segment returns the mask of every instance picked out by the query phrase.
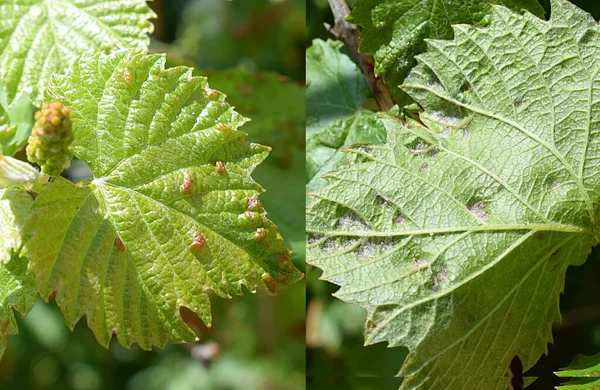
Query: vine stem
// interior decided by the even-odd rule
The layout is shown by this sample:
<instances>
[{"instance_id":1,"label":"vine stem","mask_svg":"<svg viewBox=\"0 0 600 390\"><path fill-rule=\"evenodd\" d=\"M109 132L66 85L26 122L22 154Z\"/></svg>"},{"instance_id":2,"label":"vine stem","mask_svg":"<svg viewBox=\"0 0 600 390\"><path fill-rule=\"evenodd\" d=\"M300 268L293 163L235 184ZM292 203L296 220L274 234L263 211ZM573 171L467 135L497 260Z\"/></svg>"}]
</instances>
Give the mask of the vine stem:
<instances>
[{"instance_id":1,"label":"vine stem","mask_svg":"<svg viewBox=\"0 0 600 390\"><path fill-rule=\"evenodd\" d=\"M375 74L373 57L363 54L359 52L359 32L357 26L346 21L346 17L349 15L350 11L348 6L344 0L328 0L331 9L334 17L334 26L324 25L335 37L343 42L355 60L364 76L375 100L382 111L388 111L392 108L394 104L390 94L383 80Z\"/></svg>"}]
</instances>

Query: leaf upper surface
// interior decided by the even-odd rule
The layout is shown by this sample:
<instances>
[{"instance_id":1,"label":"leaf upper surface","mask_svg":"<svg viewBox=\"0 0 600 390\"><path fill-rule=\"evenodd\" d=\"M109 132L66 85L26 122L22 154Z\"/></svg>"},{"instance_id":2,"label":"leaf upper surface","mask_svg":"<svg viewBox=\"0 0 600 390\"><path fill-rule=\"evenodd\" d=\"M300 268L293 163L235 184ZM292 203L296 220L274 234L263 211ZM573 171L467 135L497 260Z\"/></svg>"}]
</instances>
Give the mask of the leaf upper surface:
<instances>
[{"instance_id":1,"label":"leaf upper surface","mask_svg":"<svg viewBox=\"0 0 600 390\"><path fill-rule=\"evenodd\" d=\"M43 96L45 86L54 72L63 73L78 56L91 50L95 52L108 52L120 49L133 49L146 50L149 44L148 32L152 32L153 25L147 20L156 16L143 0L0 0L0 75L7 90L7 97L10 102L22 91L27 91L35 103L39 104Z\"/></svg>"},{"instance_id":2,"label":"leaf upper surface","mask_svg":"<svg viewBox=\"0 0 600 390\"><path fill-rule=\"evenodd\" d=\"M521 15L497 5L491 26L481 29L463 25L455 26L454 41L428 41L429 50L418 57L419 65L412 71L403 88L424 108L420 123L385 114L386 145L360 146L349 150L350 168L328 174L329 186L314 193L315 200L308 211L308 261L324 270L323 278L342 286L336 296L368 309L365 333L367 343L387 342L392 346L407 346L411 351L401 371L404 389L505 389L510 380L508 369L513 356L519 356L525 370L533 366L552 340L551 324L560 321L559 301L567 266L582 264L597 241L598 210L600 203L599 139L600 101L600 29L591 16L564 0L552 0L552 17L548 23L530 14Z\"/></svg>"},{"instance_id":3,"label":"leaf upper surface","mask_svg":"<svg viewBox=\"0 0 600 390\"><path fill-rule=\"evenodd\" d=\"M17 323L12 309L17 309L25 316L36 303L37 293L34 277L26 274L27 268L27 260L17 255L22 245L22 228L28 217L31 201L31 197L22 189L12 188L8 189L0 188L0 359L6 349L8 336L18 333Z\"/></svg>"},{"instance_id":4,"label":"leaf upper surface","mask_svg":"<svg viewBox=\"0 0 600 390\"><path fill-rule=\"evenodd\" d=\"M350 21L362 26L360 51L374 55L376 65L376 73L382 76L388 85L388 88L399 104L406 103L406 96L399 86L416 63L413 57L425 51L424 39L430 38L439 39L452 39L452 25L463 23L484 26L489 24L491 11L490 0L382 0L357 0L349 17ZM543 9L537 0L498 0L491 3L505 6L515 10L526 9L539 16L545 15Z\"/></svg>"},{"instance_id":5,"label":"leaf upper surface","mask_svg":"<svg viewBox=\"0 0 600 390\"><path fill-rule=\"evenodd\" d=\"M276 286L296 281L302 276L289 261L289 251L258 200L262 189L249 175L268 154L268 148L245 142L244 133L236 129L246 121L226 103L223 95L209 88L205 78L193 77L191 68L180 67L164 70L164 56L118 52L112 55L78 59L65 77L55 79L49 89L48 100L59 101L72 110L75 154L92 168L94 180L76 186L61 178L45 185L35 202L30 230L33 236L25 245L40 293L45 300L56 289L56 299L71 327L86 313L89 325L102 345L108 345L113 331L125 346L136 340L142 348L194 339L194 334L180 318L179 309L185 305L210 325L209 292L224 297L242 293L242 284L252 292L259 288L273 294Z\"/></svg>"}]
</instances>

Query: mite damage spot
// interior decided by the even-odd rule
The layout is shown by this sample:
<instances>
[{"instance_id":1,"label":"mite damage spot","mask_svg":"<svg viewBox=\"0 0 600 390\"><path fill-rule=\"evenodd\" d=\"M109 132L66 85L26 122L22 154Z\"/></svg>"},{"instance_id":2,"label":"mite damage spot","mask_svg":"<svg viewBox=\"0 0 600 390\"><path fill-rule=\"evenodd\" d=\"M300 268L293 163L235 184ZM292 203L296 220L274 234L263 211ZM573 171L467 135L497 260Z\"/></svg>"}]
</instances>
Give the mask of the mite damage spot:
<instances>
[{"instance_id":1,"label":"mite damage spot","mask_svg":"<svg viewBox=\"0 0 600 390\"><path fill-rule=\"evenodd\" d=\"M267 236L267 230L263 228L258 228L255 233L254 236L255 241L260 241L264 240Z\"/></svg>"},{"instance_id":2,"label":"mite damage spot","mask_svg":"<svg viewBox=\"0 0 600 390\"><path fill-rule=\"evenodd\" d=\"M425 172L430 170L430 165L428 163L424 163L420 166L419 170L422 172Z\"/></svg>"},{"instance_id":3,"label":"mite damage spot","mask_svg":"<svg viewBox=\"0 0 600 390\"><path fill-rule=\"evenodd\" d=\"M435 147L431 144L419 138L407 145L406 146L409 151L414 154L417 155L423 154L428 152L434 148Z\"/></svg>"},{"instance_id":4,"label":"mite damage spot","mask_svg":"<svg viewBox=\"0 0 600 390\"><path fill-rule=\"evenodd\" d=\"M470 140L471 132L469 127L468 126L464 128L463 135L463 140L468 141Z\"/></svg>"},{"instance_id":5,"label":"mite damage spot","mask_svg":"<svg viewBox=\"0 0 600 390\"><path fill-rule=\"evenodd\" d=\"M126 70L125 70L123 75L126 83L129 85L133 84L133 76L132 72L128 69Z\"/></svg>"},{"instance_id":6,"label":"mite damage spot","mask_svg":"<svg viewBox=\"0 0 600 390\"><path fill-rule=\"evenodd\" d=\"M480 221L485 222L489 220L491 216L486 212L486 204L482 201L478 201L467 206L470 212L477 217Z\"/></svg>"},{"instance_id":7,"label":"mite damage spot","mask_svg":"<svg viewBox=\"0 0 600 390\"><path fill-rule=\"evenodd\" d=\"M559 187L560 187L560 185L557 181L553 181L550 186L550 189L555 189Z\"/></svg>"},{"instance_id":8,"label":"mite damage spot","mask_svg":"<svg viewBox=\"0 0 600 390\"><path fill-rule=\"evenodd\" d=\"M356 251L356 254L359 260L364 260L371 259L376 255L377 251L377 243L371 240L365 240L367 241L363 241Z\"/></svg>"},{"instance_id":9,"label":"mite damage spot","mask_svg":"<svg viewBox=\"0 0 600 390\"><path fill-rule=\"evenodd\" d=\"M309 245L315 245L323 241L324 237L320 235L313 234L309 234L307 240Z\"/></svg>"},{"instance_id":10,"label":"mite damage spot","mask_svg":"<svg viewBox=\"0 0 600 390\"><path fill-rule=\"evenodd\" d=\"M436 273L432 273L431 278L431 285L430 287L433 292L435 292L439 291L440 287L448 282L448 273L447 268L443 267Z\"/></svg>"},{"instance_id":11,"label":"mite damage spot","mask_svg":"<svg viewBox=\"0 0 600 390\"><path fill-rule=\"evenodd\" d=\"M206 92L209 99L211 100L215 100L218 96L218 91L211 88L207 84L204 89L205 89Z\"/></svg>"},{"instance_id":12,"label":"mite damage spot","mask_svg":"<svg viewBox=\"0 0 600 390\"><path fill-rule=\"evenodd\" d=\"M257 211L260 209L261 205L260 201L259 201L257 196L255 196L247 198L246 203L246 209L252 211Z\"/></svg>"},{"instance_id":13,"label":"mite damage spot","mask_svg":"<svg viewBox=\"0 0 600 390\"><path fill-rule=\"evenodd\" d=\"M193 234L193 240L189 247L193 249L194 248L203 248L205 245L206 241L202 234L200 232L196 231Z\"/></svg>"},{"instance_id":14,"label":"mite damage spot","mask_svg":"<svg viewBox=\"0 0 600 390\"><path fill-rule=\"evenodd\" d=\"M405 220L404 216L400 214L396 214L395 216L394 214L393 220L394 224L398 226L401 226L405 224Z\"/></svg>"},{"instance_id":15,"label":"mite damage spot","mask_svg":"<svg viewBox=\"0 0 600 390\"><path fill-rule=\"evenodd\" d=\"M222 161L218 161L216 162L215 163L215 168L218 173L223 174L221 173L226 173L226 168Z\"/></svg>"},{"instance_id":16,"label":"mite damage spot","mask_svg":"<svg viewBox=\"0 0 600 390\"><path fill-rule=\"evenodd\" d=\"M186 195L188 195L189 194L193 183L193 179L191 175L188 173L186 173L184 177L184 182L181 187L182 192Z\"/></svg>"},{"instance_id":17,"label":"mite damage spot","mask_svg":"<svg viewBox=\"0 0 600 390\"><path fill-rule=\"evenodd\" d=\"M434 148L428 152L427 156L432 159L436 159L439 155L440 151L438 150L440 149Z\"/></svg>"},{"instance_id":18,"label":"mite damage spot","mask_svg":"<svg viewBox=\"0 0 600 390\"><path fill-rule=\"evenodd\" d=\"M281 253L277 255L276 259L277 265L281 268L283 268L290 259L290 254L288 253Z\"/></svg>"},{"instance_id":19,"label":"mite damage spot","mask_svg":"<svg viewBox=\"0 0 600 390\"><path fill-rule=\"evenodd\" d=\"M327 239L323 244L322 249L325 253L330 254L334 253L336 250L337 249L336 246L335 242L331 239Z\"/></svg>"},{"instance_id":20,"label":"mite damage spot","mask_svg":"<svg viewBox=\"0 0 600 390\"><path fill-rule=\"evenodd\" d=\"M415 271L418 271L424 269L429 269L432 263L429 261L425 259L421 258L418 258L413 261L413 266Z\"/></svg>"},{"instance_id":21,"label":"mite damage spot","mask_svg":"<svg viewBox=\"0 0 600 390\"><path fill-rule=\"evenodd\" d=\"M125 247L122 241L119 237L116 237L114 241L114 245L116 246L118 251L120 252L124 252L125 251Z\"/></svg>"},{"instance_id":22,"label":"mite damage spot","mask_svg":"<svg viewBox=\"0 0 600 390\"><path fill-rule=\"evenodd\" d=\"M355 213L349 213L342 217L338 220L338 224L341 230L350 231L363 231L367 229L367 226L359 215Z\"/></svg>"},{"instance_id":23,"label":"mite damage spot","mask_svg":"<svg viewBox=\"0 0 600 390\"><path fill-rule=\"evenodd\" d=\"M390 200L386 197L382 195L377 195L376 198L377 201L380 206L385 209L388 205L390 202Z\"/></svg>"},{"instance_id":24,"label":"mite damage spot","mask_svg":"<svg viewBox=\"0 0 600 390\"><path fill-rule=\"evenodd\" d=\"M266 272L262 274L262 279L265 285L271 293L275 293L277 285L277 284L274 279L271 275Z\"/></svg>"}]
</instances>

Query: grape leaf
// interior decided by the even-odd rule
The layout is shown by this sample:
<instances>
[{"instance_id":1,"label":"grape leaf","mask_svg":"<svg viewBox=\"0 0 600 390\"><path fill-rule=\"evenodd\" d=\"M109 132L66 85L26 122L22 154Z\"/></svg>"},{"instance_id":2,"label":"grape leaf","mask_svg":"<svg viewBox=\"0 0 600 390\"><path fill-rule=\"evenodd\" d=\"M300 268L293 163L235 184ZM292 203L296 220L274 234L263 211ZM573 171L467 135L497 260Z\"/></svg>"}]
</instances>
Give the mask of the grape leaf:
<instances>
[{"instance_id":1,"label":"grape leaf","mask_svg":"<svg viewBox=\"0 0 600 390\"><path fill-rule=\"evenodd\" d=\"M30 97L26 94L22 94L11 104L9 104L5 93L3 84L0 78L0 147L3 154L7 156L13 156L26 142L31 132L34 122L35 107L32 103Z\"/></svg>"},{"instance_id":2,"label":"grape leaf","mask_svg":"<svg viewBox=\"0 0 600 390\"><path fill-rule=\"evenodd\" d=\"M22 246L22 230L25 223L29 216L29 211L31 204L31 198L24 190L15 188L0 188L0 263L8 263L14 253L18 253ZM2 157L0 154L0 162Z\"/></svg>"},{"instance_id":3,"label":"grape leaf","mask_svg":"<svg viewBox=\"0 0 600 390\"><path fill-rule=\"evenodd\" d=\"M193 77L191 68L182 67L164 70L165 56L118 52L109 56L100 55L76 60L66 77L54 79L48 89L47 101L59 101L72 110L75 155L90 166L95 179L76 185L60 178L44 186L34 203L30 228L32 235L25 248L41 296L47 300L53 291L70 328L86 313L88 324L102 345L108 347L113 331L124 346L136 340L144 350L156 345L193 340L195 336L179 316L180 307L188 307L210 325L209 292L224 297L242 293L242 284L252 292L259 288L273 294L276 286L296 281L302 276L289 261L289 251L258 200L262 188L251 179L250 172L268 155L268 147L246 143L243 132L236 130L246 121L225 102L223 95L209 87L205 78Z\"/></svg>"},{"instance_id":4,"label":"grape leaf","mask_svg":"<svg viewBox=\"0 0 600 390\"><path fill-rule=\"evenodd\" d=\"M489 24L491 11L490 0L474 0L466 2L461 0L357 0L347 20L362 27L360 51L374 55L376 66L376 73L382 76L396 102L401 105L410 101L405 93L398 87L416 64L414 57L425 50L424 38L451 39L453 35L451 25L463 23L484 26ZM495 0L494 4L503 5L515 10L526 9L542 18L545 12L537 0Z\"/></svg>"},{"instance_id":5,"label":"grape leaf","mask_svg":"<svg viewBox=\"0 0 600 390\"><path fill-rule=\"evenodd\" d=\"M35 104L39 104L43 96L44 88L54 72L63 73L77 57L87 51L103 52L127 48L146 50L149 44L148 33L154 29L148 19L156 17L143 0L0 0L0 76L6 88L7 98L10 103L22 91L27 91Z\"/></svg>"},{"instance_id":6,"label":"grape leaf","mask_svg":"<svg viewBox=\"0 0 600 390\"><path fill-rule=\"evenodd\" d=\"M351 168L328 174L329 186L313 194L316 199L308 211L307 227L309 234L308 262L324 269L323 278L342 286L335 296L365 308L368 312L365 330L366 343L388 342L390 346L407 346L410 351L401 371L404 389L505 389L510 381L508 370L513 356L519 356L525 370L531 368L552 340L551 324L560 321L559 301L567 266L582 264L599 238L597 231L600 192L598 125L599 111L600 28L590 15L564 0L552 0L552 17L548 23L530 14L521 15L497 5L489 28L456 25L454 41L429 40L429 51L418 57L419 64L405 82L404 88L425 110L420 117L425 126L415 121L403 122L391 114L382 118L387 130L387 144L349 149Z\"/></svg>"},{"instance_id":7,"label":"grape leaf","mask_svg":"<svg viewBox=\"0 0 600 390\"><path fill-rule=\"evenodd\" d=\"M591 356L578 355L569 366L555 373L558 377L571 378L564 384L556 388L566 390L573 390L596 389L600 387L600 354L597 355Z\"/></svg>"},{"instance_id":8,"label":"grape leaf","mask_svg":"<svg viewBox=\"0 0 600 390\"><path fill-rule=\"evenodd\" d=\"M307 136L342 118L354 115L361 109L363 104L370 94L367 84L357 67L348 56L341 52L343 45L340 41L323 41L317 38L307 50L306 57L306 98Z\"/></svg>"},{"instance_id":9,"label":"grape leaf","mask_svg":"<svg viewBox=\"0 0 600 390\"><path fill-rule=\"evenodd\" d=\"M294 252L292 259L297 265L305 265L305 217L304 208L298 206L305 202L305 184L303 178L305 170L304 143L305 115L305 99L304 88L299 84L274 73L250 73L242 69L231 70L208 73L211 87L223 92L227 95L227 99L241 114L253 118L242 128L248 135L249 140L272 146L274 150L252 175L267 191L262 197L262 203L269 212L270 219L277 224L281 233L286 239Z\"/></svg>"},{"instance_id":10,"label":"grape leaf","mask_svg":"<svg viewBox=\"0 0 600 390\"><path fill-rule=\"evenodd\" d=\"M0 188L0 359L6 348L8 336L16 334L18 330L13 308L19 310L24 316L28 313L36 302L37 294L34 278L30 275L26 275L27 261L17 256L17 252L22 248L22 227L27 219L31 202L31 198L24 190L15 188L6 189Z\"/></svg>"},{"instance_id":11,"label":"grape leaf","mask_svg":"<svg viewBox=\"0 0 600 390\"><path fill-rule=\"evenodd\" d=\"M27 268L27 260L14 255L9 262L0 264L0 359L7 347L7 337L18 333L18 328L13 309L18 310L24 317L31 310L36 302L37 296L37 292L34 278L30 275L26 274Z\"/></svg>"},{"instance_id":12,"label":"grape leaf","mask_svg":"<svg viewBox=\"0 0 600 390\"><path fill-rule=\"evenodd\" d=\"M310 192L327 184L321 177L326 172L347 166L345 155L340 152L343 147L357 143L385 143L385 130L378 118L377 114L361 108L370 93L361 72L348 56L341 52L342 42L328 40L327 42L316 39L307 50L306 58L307 66L306 100L308 121L306 154L307 166L307 180L306 189Z\"/></svg>"}]
</instances>

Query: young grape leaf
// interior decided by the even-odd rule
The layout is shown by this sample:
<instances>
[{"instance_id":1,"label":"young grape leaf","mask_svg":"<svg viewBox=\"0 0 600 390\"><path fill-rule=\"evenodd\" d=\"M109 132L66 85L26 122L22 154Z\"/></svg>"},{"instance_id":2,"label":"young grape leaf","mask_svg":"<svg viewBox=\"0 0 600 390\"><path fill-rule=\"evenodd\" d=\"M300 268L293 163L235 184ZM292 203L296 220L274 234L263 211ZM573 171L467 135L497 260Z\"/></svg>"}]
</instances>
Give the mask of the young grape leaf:
<instances>
[{"instance_id":1,"label":"young grape leaf","mask_svg":"<svg viewBox=\"0 0 600 390\"><path fill-rule=\"evenodd\" d=\"M37 292L34 277L27 274L27 260L14 255L8 263L0 263L0 360L7 346L7 337L18 333L18 328L13 309L18 310L24 317L32 309L37 299Z\"/></svg>"},{"instance_id":2,"label":"young grape leaf","mask_svg":"<svg viewBox=\"0 0 600 390\"><path fill-rule=\"evenodd\" d=\"M453 35L451 25L462 23L484 26L489 24L491 11L490 0L475 0L466 2L461 0L356 0L348 20L362 27L360 52L373 54L376 64L376 73L383 77L393 97L401 105L409 101L407 95L398 87L416 64L414 57L425 50L424 38L451 39ZM515 10L526 9L542 18L545 12L537 0L496 0L491 3L505 6Z\"/></svg>"},{"instance_id":3,"label":"young grape leaf","mask_svg":"<svg viewBox=\"0 0 600 390\"><path fill-rule=\"evenodd\" d=\"M272 146L273 151L264 163L259 166L252 175L267 191L262 197L262 203L269 212L270 219L276 223L294 253L292 260L298 265L305 264L305 217L304 208L297 207L305 202L305 183L303 178L305 170L304 136L305 124L305 95L303 86L278 74L264 72L252 74L240 68L226 71L220 71L207 74L211 87L226 93L228 102L241 114L253 118L244 127L244 131L248 133L248 140Z\"/></svg>"},{"instance_id":4,"label":"young grape leaf","mask_svg":"<svg viewBox=\"0 0 600 390\"><path fill-rule=\"evenodd\" d=\"M143 349L170 343L194 340L194 335L179 316L180 307L188 307L210 325L209 292L224 297L242 293L242 284L254 292L258 288L274 294L276 286L296 281L302 276L289 261L290 254L257 198L262 189L249 175L268 154L268 147L246 143L243 132L236 130L246 121L225 102L223 95L209 87L205 78L193 77L191 68L182 67L164 70L165 56L118 52L109 56L100 55L76 60L65 77L54 79L48 89L47 101L59 101L72 110L75 155L91 166L95 179L76 185L60 178L44 186L34 203L30 228L31 238L25 247L41 296L47 300L53 291L70 328L86 313L88 324L102 345L108 346L113 332L126 347L136 340Z\"/></svg>"},{"instance_id":5,"label":"young grape leaf","mask_svg":"<svg viewBox=\"0 0 600 390\"><path fill-rule=\"evenodd\" d=\"M16 309L25 315L29 312L36 302L37 294L34 277L26 274L27 268L27 259L19 258L17 254L22 245L22 228L27 219L32 200L24 190L15 188L6 189L0 188L0 359L6 348L8 336L18 333L17 325L13 310Z\"/></svg>"},{"instance_id":6,"label":"young grape leaf","mask_svg":"<svg viewBox=\"0 0 600 390\"><path fill-rule=\"evenodd\" d=\"M530 14L520 15L504 7L496 6L490 27L482 29L464 25L455 26L454 41L428 41L429 51L418 57L419 64L407 79L404 88L423 108L422 125L413 120L406 123L387 113L382 117L387 130L387 144L351 148L351 168L328 174L329 186L316 192L308 216L309 245L308 261L324 270L323 278L341 286L336 296L367 309L366 344L386 341L391 346L407 346L410 351L402 369L403 389L506 389L510 379L508 371L513 356L519 356L525 371L532 367L552 340L551 324L560 321L559 301L567 266L581 264L599 240L597 214L600 203L600 147L598 125L600 118L600 29L591 16L564 0L552 0L552 17L548 23Z\"/></svg>"},{"instance_id":7,"label":"young grape leaf","mask_svg":"<svg viewBox=\"0 0 600 390\"><path fill-rule=\"evenodd\" d=\"M34 122L35 107L32 103L30 97L26 94L22 94L13 102L9 105L1 78L0 79L0 148L2 153L7 156L13 156L26 142L31 132Z\"/></svg>"},{"instance_id":8,"label":"young grape leaf","mask_svg":"<svg viewBox=\"0 0 600 390\"><path fill-rule=\"evenodd\" d=\"M78 56L91 50L95 52L104 52L127 48L146 50L149 44L148 34L154 28L148 19L156 17L144 0L11 0L0 0L0 77L6 88L7 97L9 102L13 101L21 91L27 91L35 104L39 104L46 84L54 72L63 73Z\"/></svg>"},{"instance_id":9,"label":"young grape leaf","mask_svg":"<svg viewBox=\"0 0 600 390\"><path fill-rule=\"evenodd\" d=\"M306 154L307 166L307 179L306 190L311 191L324 186L326 182L320 177L326 172L347 166L345 155L339 151L344 147L356 143L385 143L385 130L376 113L361 108L370 93L363 76L358 68L349 57L341 52L343 46L341 42L328 40L327 42L316 39L306 52L306 100L308 121Z\"/></svg>"},{"instance_id":10,"label":"young grape leaf","mask_svg":"<svg viewBox=\"0 0 600 390\"><path fill-rule=\"evenodd\" d=\"M32 199L23 189L15 188L0 188L0 263L8 263L12 256L21 249L23 242L23 235L22 231L25 223L29 217L29 212L31 205ZM0 154L0 165L1 163L2 156Z\"/></svg>"},{"instance_id":11,"label":"young grape leaf","mask_svg":"<svg viewBox=\"0 0 600 390\"><path fill-rule=\"evenodd\" d=\"M600 354L591 356L578 355L569 366L555 373L558 377L571 378L564 384L556 388L564 390L575 390L596 389L600 388Z\"/></svg>"}]
</instances>

